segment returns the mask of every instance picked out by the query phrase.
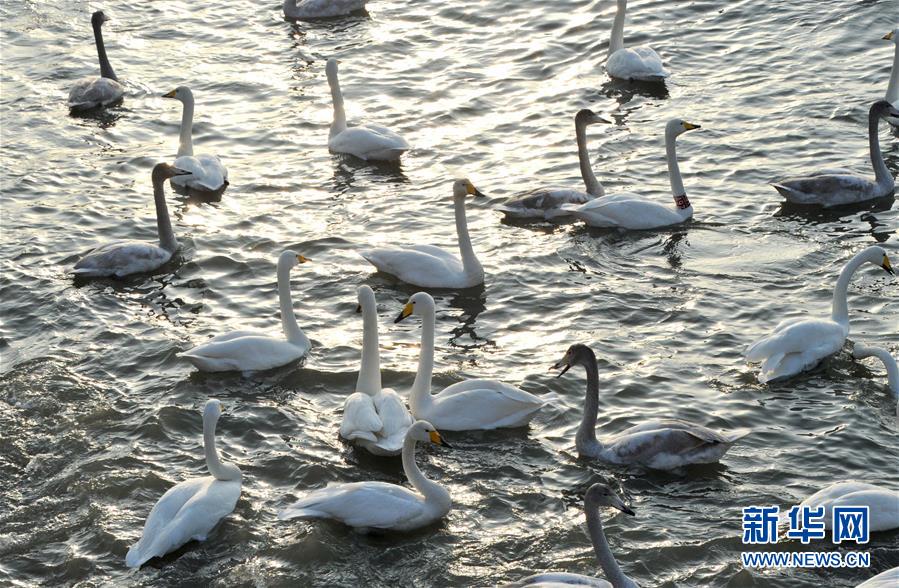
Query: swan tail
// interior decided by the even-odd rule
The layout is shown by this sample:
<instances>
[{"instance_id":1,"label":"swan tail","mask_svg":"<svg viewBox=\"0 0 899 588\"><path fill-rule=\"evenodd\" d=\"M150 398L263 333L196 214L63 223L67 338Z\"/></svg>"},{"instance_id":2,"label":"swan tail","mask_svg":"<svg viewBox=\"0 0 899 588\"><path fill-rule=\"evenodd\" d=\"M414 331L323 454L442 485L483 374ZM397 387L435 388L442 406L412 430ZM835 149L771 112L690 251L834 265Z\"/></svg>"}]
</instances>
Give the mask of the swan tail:
<instances>
[{"instance_id":1,"label":"swan tail","mask_svg":"<svg viewBox=\"0 0 899 588\"><path fill-rule=\"evenodd\" d=\"M742 438L748 435L752 432L750 428L743 428L722 434L725 438L727 443L733 443Z\"/></svg>"},{"instance_id":2,"label":"swan tail","mask_svg":"<svg viewBox=\"0 0 899 588\"><path fill-rule=\"evenodd\" d=\"M142 553L140 541L133 545L127 552L125 560L126 566L132 568L138 568L155 556L151 554Z\"/></svg>"},{"instance_id":3,"label":"swan tail","mask_svg":"<svg viewBox=\"0 0 899 588\"><path fill-rule=\"evenodd\" d=\"M789 186L784 182L776 182L771 184L787 201L798 204L813 204L818 203L815 198L815 196L806 193Z\"/></svg>"},{"instance_id":4,"label":"swan tail","mask_svg":"<svg viewBox=\"0 0 899 588\"><path fill-rule=\"evenodd\" d=\"M348 431L340 430L340 436L349 441L364 440L374 443L377 443L377 436L369 431L354 430Z\"/></svg>"},{"instance_id":5,"label":"swan tail","mask_svg":"<svg viewBox=\"0 0 899 588\"><path fill-rule=\"evenodd\" d=\"M321 511L309 508L290 506L279 512L277 516L279 520L301 519L322 518L327 518L327 514Z\"/></svg>"}]
</instances>

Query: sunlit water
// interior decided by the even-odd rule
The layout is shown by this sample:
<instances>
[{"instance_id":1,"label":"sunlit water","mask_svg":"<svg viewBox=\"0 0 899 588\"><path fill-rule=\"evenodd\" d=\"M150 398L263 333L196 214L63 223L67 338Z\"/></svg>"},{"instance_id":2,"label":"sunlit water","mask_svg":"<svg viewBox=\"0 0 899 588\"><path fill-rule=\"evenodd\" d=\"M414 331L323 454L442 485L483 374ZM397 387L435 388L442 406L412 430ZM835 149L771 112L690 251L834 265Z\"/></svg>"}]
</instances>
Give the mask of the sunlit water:
<instances>
[{"instance_id":1,"label":"sunlit water","mask_svg":"<svg viewBox=\"0 0 899 588\"><path fill-rule=\"evenodd\" d=\"M899 562L899 532L877 533L868 547L875 567L868 570L751 572L740 568L740 507L758 504L788 506L823 485L848 477L895 485L899 448L895 411L879 364L853 362L845 352L814 373L776 386L759 386L740 352L784 317L827 315L835 276L851 254L877 241L893 252L899 219L894 201L826 213L782 209L771 178L822 167L852 167L869 174L866 133L867 107L885 91L893 47L880 37L894 26L899 2L632 2L625 34L629 43L651 42L674 72L665 94L611 83L602 71L614 2L372 1L369 15L298 26L282 20L279 2L11 3L2 4L2 355L0 408L0 584L163 585L487 585L546 569L599 573L583 525L581 496L590 483L607 480L635 507L637 517L602 512L613 550L628 576L649 586L850 586ZM455 246L450 190L454 173L465 173L492 198L468 206L474 246L488 273L484 289L438 295L436 387L474 376L499 377L535 393L556 392L560 398L523 430L446 435L455 448L419 450L423 470L449 488L455 505L444 523L407 536L365 537L335 525L276 521L276 511L304 491L334 482L374 479L404 483L400 464L355 453L336 438L342 403L355 384L362 320L354 312L356 286L371 284L379 301L384 385L407 391L416 367L419 320L391 323L411 289L373 271L356 253L364 245L403 242ZM693 223L671 230L634 234L589 231L577 225L527 227L504 224L493 206L514 192L546 183L580 186L571 119L584 106L613 118L588 130L594 168L607 189L633 189L669 200L662 135L665 120L676 115L703 126L677 141L684 181L696 211ZM601 431L616 432L647 417L677 416L723 429L755 429L716 465L665 474L578 461L572 445L585 387L581 369L556 380L546 369L575 341L592 345L601 361ZM75 284L65 271L96 243L115 238L156 238L149 169L175 153L181 104L159 96L184 83L196 94L195 149L222 156L232 183L219 203L197 203L169 193L182 259L151 276ZM124 556L157 498L177 481L204 474L199 410L209 396L223 400L219 447L245 474L238 508L208 539L137 572L124 568ZM175 353L233 327L279 332L274 266L279 252L289 247L313 259L293 272L295 307L314 348L305 364L254 376L198 374ZM390 126L414 144L399 168L370 166L328 154L326 140L331 111L323 60L338 56L349 116ZM851 339L899 351L897 281L869 265L850 286ZM129 90L123 104L97 117L70 118L64 103L72 80L98 71L88 16L99 7L112 18L104 30L111 61ZM899 174L899 142L882 127L881 140L891 173Z\"/></svg>"}]
</instances>

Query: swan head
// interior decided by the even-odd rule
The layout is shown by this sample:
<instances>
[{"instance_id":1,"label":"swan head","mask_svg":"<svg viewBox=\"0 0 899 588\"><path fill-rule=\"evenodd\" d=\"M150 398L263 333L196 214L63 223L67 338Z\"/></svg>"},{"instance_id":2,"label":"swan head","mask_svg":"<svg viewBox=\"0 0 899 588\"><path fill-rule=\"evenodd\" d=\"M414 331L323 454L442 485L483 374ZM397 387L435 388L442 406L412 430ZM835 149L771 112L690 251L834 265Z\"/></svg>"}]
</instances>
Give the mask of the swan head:
<instances>
[{"instance_id":1,"label":"swan head","mask_svg":"<svg viewBox=\"0 0 899 588\"><path fill-rule=\"evenodd\" d=\"M891 105L887 100L879 100L872 105L870 111L870 115L882 118L891 117L899 117L899 110Z\"/></svg>"},{"instance_id":2,"label":"swan head","mask_svg":"<svg viewBox=\"0 0 899 588\"><path fill-rule=\"evenodd\" d=\"M335 58L329 58L326 63L326 74L329 79L333 79L337 77L338 71L338 60Z\"/></svg>"},{"instance_id":3,"label":"swan head","mask_svg":"<svg viewBox=\"0 0 899 588\"><path fill-rule=\"evenodd\" d=\"M588 346L581 344L575 344L570 346L561 360L552 365L550 369L559 369L563 370L556 377L560 377L570 369L574 365L580 365L587 366L596 364L596 358L594 352Z\"/></svg>"},{"instance_id":4,"label":"swan head","mask_svg":"<svg viewBox=\"0 0 899 588\"><path fill-rule=\"evenodd\" d=\"M890 40L895 44L899 44L899 27L892 30L882 37L883 40Z\"/></svg>"},{"instance_id":5,"label":"swan head","mask_svg":"<svg viewBox=\"0 0 899 588\"><path fill-rule=\"evenodd\" d=\"M455 198L463 198L466 196L485 197L485 195L478 190L467 178L455 179L453 186L453 193Z\"/></svg>"},{"instance_id":6,"label":"swan head","mask_svg":"<svg viewBox=\"0 0 899 588\"><path fill-rule=\"evenodd\" d=\"M683 120L675 118L668 121L666 125L666 135L678 136L688 131L701 128L700 125L691 123Z\"/></svg>"},{"instance_id":7,"label":"swan head","mask_svg":"<svg viewBox=\"0 0 899 588\"><path fill-rule=\"evenodd\" d=\"M208 399L204 407L203 414L204 422L208 421L214 425L222 414L221 403L218 399Z\"/></svg>"},{"instance_id":8,"label":"swan head","mask_svg":"<svg viewBox=\"0 0 899 588\"><path fill-rule=\"evenodd\" d=\"M585 495L585 508L597 508L606 506L615 508L626 514L633 516L635 515L634 511L624 503L620 497L605 484L597 483L591 486L587 491Z\"/></svg>"},{"instance_id":9,"label":"swan head","mask_svg":"<svg viewBox=\"0 0 899 588\"><path fill-rule=\"evenodd\" d=\"M102 10L98 10L92 14L91 23L92 21L92 26L96 27L100 27L104 23L108 21L109 19Z\"/></svg>"},{"instance_id":10,"label":"swan head","mask_svg":"<svg viewBox=\"0 0 899 588\"><path fill-rule=\"evenodd\" d=\"M432 297L427 292L418 292L412 296L395 319L393 323L398 323L412 315L416 314L420 316L427 312L434 313L435 303Z\"/></svg>"},{"instance_id":11,"label":"swan head","mask_svg":"<svg viewBox=\"0 0 899 588\"><path fill-rule=\"evenodd\" d=\"M596 114L592 110L586 109L582 109L575 115L575 122L576 126L585 126L598 123L610 124L612 122Z\"/></svg>"},{"instance_id":12,"label":"swan head","mask_svg":"<svg viewBox=\"0 0 899 588\"><path fill-rule=\"evenodd\" d=\"M357 313L361 313L365 305L375 306L376 302L375 295L372 289L366 285L362 285L357 288L357 298L358 304L356 310Z\"/></svg>"},{"instance_id":13,"label":"swan head","mask_svg":"<svg viewBox=\"0 0 899 588\"><path fill-rule=\"evenodd\" d=\"M879 246L872 246L863 251L861 255L862 255L864 261L871 263L880 267L890 274L895 275L894 271L892 268L890 260L885 250Z\"/></svg>"},{"instance_id":14,"label":"swan head","mask_svg":"<svg viewBox=\"0 0 899 588\"><path fill-rule=\"evenodd\" d=\"M185 86L180 86L163 95L164 98L171 98L176 99L184 103L189 101L193 102L193 96L191 91L189 87Z\"/></svg>"},{"instance_id":15,"label":"swan head","mask_svg":"<svg viewBox=\"0 0 899 588\"><path fill-rule=\"evenodd\" d=\"M408 430L407 435L416 441L421 442L427 442L446 447L451 447L442 437L435 427L427 421L421 420L417 420Z\"/></svg>"},{"instance_id":16,"label":"swan head","mask_svg":"<svg viewBox=\"0 0 899 588\"><path fill-rule=\"evenodd\" d=\"M168 179L176 176L189 175L193 173L165 163L159 163L154 166L151 176L153 183L161 183Z\"/></svg>"},{"instance_id":17,"label":"swan head","mask_svg":"<svg viewBox=\"0 0 899 588\"><path fill-rule=\"evenodd\" d=\"M289 269L299 264L309 262L309 259L291 250L285 250L279 255L278 266L279 270L283 268Z\"/></svg>"}]
</instances>

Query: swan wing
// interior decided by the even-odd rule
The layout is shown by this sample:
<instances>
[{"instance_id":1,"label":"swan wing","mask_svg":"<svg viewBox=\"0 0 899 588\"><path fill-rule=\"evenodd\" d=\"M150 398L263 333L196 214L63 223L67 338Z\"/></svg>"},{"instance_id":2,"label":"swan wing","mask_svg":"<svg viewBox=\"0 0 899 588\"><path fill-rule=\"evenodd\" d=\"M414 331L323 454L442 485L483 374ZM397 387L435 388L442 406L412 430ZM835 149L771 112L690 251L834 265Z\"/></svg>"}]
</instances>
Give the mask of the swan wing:
<instances>
[{"instance_id":1,"label":"swan wing","mask_svg":"<svg viewBox=\"0 0 899 588\"><path fill-rule=\"evenodd\" d=\"M582 191L558 188L542 187L511 197L497 208L511 218L535 218L548 219L572 214L569 209L563 209L565 205L574 206L581 205L595 198L595 196Z\"/></svg>"},{"instance_id":2,"label":"swan wing","mask_svg":"<svg viewBox=\"0 0 899 588\"><path fill-rule=\"evenodd\" d=\"M299 0L299 2L294 2L290 0L290 3L285 3L285 17L296 19L305 19L328 18L350 14L364 9L367 0Z\"/></svg>"},{"instance_id":3,"label":"swan wing","mask_svg":"<svg viewBox=\"0 0 899 588\"><path fill-rule=\"evenodd\" d=\"M262 336L247 336L216 342L208 342L181 353L178 357L184 357L202 371L261 371L285 365L300 358L306 354L308 348L292 344L285 340Z\"/></svg>"},{"instance_id":4,"label":"swan wing","mask_svg":"<svg viewBox=\"0 0 899 588\"><path fill-rule=\"evenodd\" d=\"M118 81L101 77L86 77L76 81L70 91L68 102L69 108L73 110L85 110L101 106L105 106L115 103L124 96L124 88Z\"/></svg>"},{"instance_id":5,"label":"swan wing","mask_svg":"<svg viewBox=\"0 0 899 588\"><path fill-rule=\"evenodd\" d=\"M380 160L397 159L404 152L409 149L408 143L396 134L382 127L358 126L350 127L330 138L329 147L331 151L350 154L365 160L371 159Z\"/></svg>"},{"instance_id":6,"label":"swan wing","mask_svg":"<svg viewBox=\"0 0 899 588\"><path fill-rule=\"evenodd\" d=\"M671 419L651 421L632 427L609 439L605 449L616 463L640 463L663 469L667 469L696 461L713 461L727 450L729 444L747 434L747 430L738 431L730 435L725 435L700 425L678 420ZM703 452L708 452L708 456L703 456ZM710 455L714 459L707 459Z\"/></svg>"},{"instance_id":7,"label":"swan wing","mask_svg":"<svg viewBox=\"0 0 899 588\"><path fill-rule=\"evenodd\" d=\"M858 585L856 588L895 588L899 583L899 566L885 571L873 577Z\"/></svg>"},{"instance_id":8,"label":"swan wing","mask_svg":"<svg viewBox=\"0 0 899 588\"><path fill-rule=\"evenodd\" d=\"M401 528L424 513L425 505L423 497L401 486L380 482L368 481L330 486L310 493L278 513L278 518L282 520L297 518L319 518L334 519L352 527L360 528L383 529Z\"/></svg>"},{"instance_id":9,"label":"swan wing","mask_svg":"<svg viewBox=\"0 0 899 588\"><path fill-rule=\"evenodd\" d=\"M671 204L665 205L636 194L621 193L593 200L576 209L571 210L571 214L591 226L605 228L617 227L633 230L645 230L682 223L690 216L686 213L679 213Z\"/></svg>"},{"instance_id":10,"label":"swan wing","mask_svg":"<svg viewBox=\"0 0 899 588\"><path fill-rule=\"evenodd\" d=\"M340 436L348 440L363 439L373 442L377 441L377 434L384 427L375 407L372 397L365 393L357 392L347 397L344 405L342 421L339 430Z\"/></svg>"},{"instance_id":11,"label":"swan wing","mask_svg":"<svg viewBox=\"0 0 899 588\"><path fill-rule=\"evenodd\" d=\"M109 243L93 250L75 264L71 273L88 277L106 277L111 276L120 277L155 270L171 259L172 253L155 244L135 241Z\"/></svg>"},{"instance_id":12,"label":"swan wing","mask_svg":"<svg viewBox=\"0 0 899 588\"><path fill-rule=\"evenodd\" d=\"M264 333L248 330L236 330L224 334L218 335L208 340L206 344L210 343L227 341L244 337L256 336L263 337L268 337Z\"/></svg>"},{"instance_id":13,"label":"swan wing","mask_svg":"<svg viewBox=\"0 0 899 588\"><path fill-rule=\"evenodd\" d=\"M747 348L745 355L749 362L763 362L758 380L764 383L777 378L787 377L811 368L823 359L835 353L841 349L848 333L846 328L832 320L814 319L799 320L782 322L771 335L761 338Z\"/></svg>"},{"instance_id":14,"label":"swan wing","mask_svg":"<svg viewBox=\"0 0 899 588\"><path fill-rule=\"evenodd\" d=\"M453 384L434 396L431 406L427 411L415 417L427 419L439 429L452 430L485 430L526 425L545 402L541 399L518 388L497 381L480 379L474 379Z\"/></svg>"},{"instance_id":15,"label":"swan wing","mask_svg":"<svg viewBox=\"0 0 899 588\"><path fill-rule=\"evenodd\" d=\"M606 65L607 72L613 77L626 80L651 81L662 81L670 75L664 67L660 57L652 48L645 46L638 46L619 49L609 56Z\"/></svg>"},{"instance_id":16,"label":"swan wing","mask_svg":"<svg viewBox=\"0 0 899 588\"><path fill-rule=\"evenodd\" d=\"M198 156L182 156L177 158L174 163L175 167L192 173L188 176L176 176L172 178L172 182L177 185L190 187L202 190L213 191L220 189L227 180L227 170L218 157L209 155L200 155Z\"/></svg>"},{"instance_id":17,"label":"swan wing","mask_svg":"<svg viewBox=\"0 0 899 588\"><path fill-rule=\"evenodd\" d=\"M578 574L559 572L548 572L546 573L532 575L512 583L506 584L504 588L560 588L568 586L583 586L591 588L614 588L612 584L605 580L586 576Z\"/></svg>"},{"instance_id":18,"label":"swan wing","mask_svg":"<svg viewBox=\"0 0 899 588\"><path fill-rule=\"evenodd\" d=\"M378 394L373 399L378 414L383 425L380 431L380 435L384 437L390 437L400 432L404 438L406 430L414 423L412 417L402 398L393 389L384 389Z\"/></svg>"},{"instance_id":19,"label":"swan wing","mask_svg":"<svg viewBox=\"0 0 899 588\"><path fill-rule=\"evenodd\" d=\"M813 204L828 207L855 203L888 195L893 190L892 181L890 187L885 190L867 178L854 174L825 174L785 179L774 182L773 186L787 201L800 204Z\"/></svg>"},{"instance_id":20,"label":"swan wing","mask_svg":"<svg viewBox=\"0 0 899 588\"><path fill-rule=\"evenodd\" d=\"M406 248L390 249L380 248L361 251L360 255L380 271L393 275L404 281L414 285L426 287L454 287L465 278L461 262L446 251L436 247L425 245L419 245Z\"/></svg>"},{"instance_id":21,"label":"swan wing","mask_svg":"<svg viewBox=\"0 0 899 588\"><path fill-rule=\"evenodd\" d=\"M830 530L832 523L832 511L835 506L868 506L870 514L870 531L881 531L899 527L899 492L872 484L854 481L847 481L833 484L813 494L803 501L801 505L815 508L820 507L825 507L825 527Z\"/></svg>"}]
</instances>

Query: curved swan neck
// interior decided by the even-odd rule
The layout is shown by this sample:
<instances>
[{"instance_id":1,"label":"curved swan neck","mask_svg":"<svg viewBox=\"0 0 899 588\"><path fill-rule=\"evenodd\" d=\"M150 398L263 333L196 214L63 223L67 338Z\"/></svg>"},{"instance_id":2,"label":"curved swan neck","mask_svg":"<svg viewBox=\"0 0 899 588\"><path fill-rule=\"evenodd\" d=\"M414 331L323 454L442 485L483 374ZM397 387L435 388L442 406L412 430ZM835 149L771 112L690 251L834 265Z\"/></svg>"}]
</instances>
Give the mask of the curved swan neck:
<instances>
[{"instance_id":1,"label":"curved swan neck","mask_svg":"<svg viewBox=\"0 0 899 588\"><path fill-rule=\"evenodd\" d=\"M576 435L576 447L580 450L584 448L601 446L596 437L596 425L598 413L598 403L599 387L598 368L595 358L584 358L581 363L585 369L587 380L585 400L582 420Z\"/></svg>"},{"instance_id":2,"label":"curved swan neck","mask_svg":"<svg viewBox=\"0 0 899 588\"><path fill-rule=\"evenodd\" d=\"M579 163L581 175L585 185L587 193L599 197L604 196L604 188L595 176L590 160L587 146L586 125L576 121L576 138L578 150Z\"/></svg>"},{"instance_id":3,"label":"curved swan neck","mask_svg":"<svg viewBox=\"0 0 899 588\"><path fill-rule=\"evenodd\" d=\"M99 23L93 24L93 30L95 38L95 43L97 48L101 73L101 77L114 80L118 80L109 62L106 52L101 29L102 25Z\"/></svg>"},{"instance_id":4,"label":"curved swan neck","mask_svg":"<svg viewBox=\"0 0 899 588\"><path fill-rule=\"evenodd\" d=\"M366 296L361 300L363 319L363 343L360 370L355 391L364 393L374 396L381 391L382 386L379 362L379 342L376 305L374 300Z\"/></svg>"},{"instance_id":5,"label":"curved swan neck","mask_svg":"<svg viewBox=\"0 0 899 588\"><path fill-rule=\"evenodd\" d=\"M887 90L884 98L893 105L899 100L899 42L896 42L890 78Z\"/></svg>"},{"instance_id":6,"label":"curved swan neck","mask_svg":"<svg viewBox=\"0 0 899 588\"><path fill-rule=\"evenodd\" d=\"M290 272L291 268L289 264L279 262L277 272L277 276L279 299L282 329L288 341L295 345L307 348L310 347L309 340L300 328L297 323L293 308L292 297L290 289Z\"/></svg>"},{"instance_id":7,"label":"curved swan neck","mask_svg":"<svg viewBox=\"0 0 899 588\"><path fill-rule=\"evenodd\" d=\"M869 113L869 145L870 157L875 173L875 180L878 185L891 184L895 181L887 168L880 149L878 133L879 117L873 109Z\"/></svg>"},{"instance_id":8,"label":"curved swan neck","mask_svg":"<svg viewBox=\"0 0 899 588\"><path fill-rule=\"evenodd\" d=\"M615 52L624 48L623 38L623 34L626 12L626 0L618 0L617 5L617 10L613 24L608 55L611 55Z\"/></svg>"},{"instance_id":9,"label":"curved swan neck","mask_svg":"<svg viewBox=\"0 0 899 588\"><path fill-rule=\"evenodd\" d=\"M417 490L423 495L427 503L439 506L448 509L451 505L451 498L447 490L435 482L430 480L425 477L417 465L415 458L416 441L412 436L407 433L404 442L402 452L402 462L404 471L411 484Z\"/></svg>"},{"instance_id":10,"label":"curved swan neck","mask_svg":"<svg viewBox=\"0 0 899 588\"><path fill-rule=\"evenodd\" d=\"M588 529L597 559L607 578L615 588L622 588L633 585L621 569L611 551L604 533L597 506L589 504L585 506Z\"/></svg>"},{"instance_id":11,"label":"curved swan neck","mask_svg":"<svg viewBox=\"0 0 899 588\"><path fill-rule=\"evenodd\" d=\"M184 97L183 104L183 111L180 131L179 146L177 157L193 155L192 138L192 127L194 112L194 100L192 95Z\"/></svg>"},{"instance_id":12,"label":"curved swan neck","mask_svg":"<svg viewBox=\"0 0 899 588\"><path fill-rule=\"evenodd\" d=\"M173 252L178 248L179 244L174 234L165 198L164 185L164 179L159 180L153 179L154 200L156 212L158 236L161 247L167 251Z\"/></svg>"},{"instance_id":13,"label":"curved swan neck","mask_svg":"<svg viewBox=\"0 0 899 588\"><path fill-rule=\"evenodd\" d=\"M691 204L686 194L683 184L676 153L676 135L672 132L666 131L666 154L668 169L669 180L673 197L678 211L686 211L691 208Z\"/></svg>"},{"instance_id":14,"label":"curved swan neck","mask_svg":"<svg viewBox=\"0 0 899 588\"><path fill-rule=\"evenodd\" d=\"M434 349L435 315L434 310L430 309L421 314L422 322L422 330L418 370L410 392L410 409L413 415L420 415L421 411L433 403L433 399L431 395L431 386L434 361Z\"/></svg>"},{"instance_id":15,"label":"curved swan neck","mask_svg":"<svg viewBox=\"0 0 899 588\"><path fill-rule=\"evenodd\" d=\"M467 276L479 277L483 277L483 269L475 254L471 242L467 222L465 206L465 196L460 196L456 195L454 198L454 207L455 221L463 269Z\"/></svg>"},{"instance_id":16,"label":"curved swan neck","mask_svg":"<svg viewBox=\"0 0 899 588\"><path fill-rule=\"evenodd\" d=\"M327 76L331 92L333 107L333 119L328 137L332 137L347 129L346 117L343 98L339 83L338 77L336 72L327 71Z\"/></svg>"},{"instance_id":17,"label":"curved swan neck","mask_svg":"<svg viewBox=\"0 0 899 588\"><path fill-rule=\"evenodd\" d=\"M865 263L865 256L866 250L858 254L848 261L842 270L835 285L834 289L832 305L832 320L841 324L848 329L849 321L847 300L848 286L855 272L861 265Z\"/></svg>"},{"instance_id":18,"label":"curved swan neck","mask_svg":"<svg viewBox=\"0 0 899 588\"><path fill-rule=\"evenodd\" d=\"M203 424L204 432L204 448L207 466L211 475L218 480L227 481L240 479L241 473L239 469L232 464L225 464L220 461L215 444L215 431L218 418L219 417L215 416L207 418L204 414L204 420Z\"/></svg>"},{"instance_id":19,"label":"curved swan neck","mask_svg":"<svg viewBox=\"0 0 899 588\"><path fill-rule=\"evenodd\" d=\"M899 395L899 366L897 366L897 362L887 350L879 348L869 350L871 354L881 360L886 370L888 379L888 385L891 391Z\"/></svg>"}]
</instances>

